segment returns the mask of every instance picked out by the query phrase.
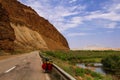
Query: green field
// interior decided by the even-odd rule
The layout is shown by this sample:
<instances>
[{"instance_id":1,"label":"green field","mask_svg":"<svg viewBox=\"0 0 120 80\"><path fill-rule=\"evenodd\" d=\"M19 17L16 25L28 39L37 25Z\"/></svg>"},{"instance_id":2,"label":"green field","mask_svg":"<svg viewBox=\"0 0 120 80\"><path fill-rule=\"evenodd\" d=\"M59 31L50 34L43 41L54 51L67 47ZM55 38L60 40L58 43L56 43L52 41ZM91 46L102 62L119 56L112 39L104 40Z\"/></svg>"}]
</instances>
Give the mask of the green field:
<instances>
[{"instance_id":1,"label":"green field","mask_svg":"<svg viewBox=\"0 0 120 80\"><path fill-rule=\"evenodd\" d=\"M55 52L47 51L45 52L46 54L56 58L58 58L62 60L68 61L73 63L77 63L80 62L78 63L87 62L101 62L101 59L107 56L115 54L113 55L117 55L120 56L120 51L86 51L82 50L84 51L66 51L68 52L60 51L53 51Z\"/></svg>"},{"instance_id":2,"label":"green field","mask_svg":"<svg viewBox=\"0 0 120 80\"><path fill-rule=\"evenodd\" d=\"M102 58L104 58L110 55L116 55L120 56L120 51L110 51L112 50L106 51L88 51L81 50L77 51L47 51L43 52L43 54L41 55L47 56L47 57L52 59L54 63L61 67L62 68L67 72L73 76L78 80L79 80L79 77L82 77L83 80L100 80L98 79L105 80L112 80L111 77L112 76L107 75L107 77L105 76L94 72L86 69L79 68L75 65L78 63L88 63L101 62Z\"/></svg>"}]
</instances>

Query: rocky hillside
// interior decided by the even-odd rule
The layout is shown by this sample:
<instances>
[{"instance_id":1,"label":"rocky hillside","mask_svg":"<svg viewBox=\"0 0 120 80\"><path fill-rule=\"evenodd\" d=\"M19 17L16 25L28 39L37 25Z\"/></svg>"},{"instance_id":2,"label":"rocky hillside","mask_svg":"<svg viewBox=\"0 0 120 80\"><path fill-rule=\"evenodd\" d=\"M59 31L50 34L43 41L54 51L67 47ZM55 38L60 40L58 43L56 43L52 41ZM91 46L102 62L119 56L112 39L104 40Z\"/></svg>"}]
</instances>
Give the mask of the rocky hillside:
<instances>
[{"instance_id":1,"label":"rocky hillside","mask_svg":"<svg viewBox=\"0 0 120 80\"><path fill-rule=\"evenodd\" d=\"M12 50L14 49L14 39L15 41L14 29L11 27L9 22L10 22L8 15L8 14L4 8L3 10L1 3L0 5L0 47L1 49Z\"/></svg>"},{"instance_id":2,"label":"rocky hillside","mask_svg":"<svg viewBox=\"0 0 120 80\"><path fill-rule=\"evenodd\" d=\"M57 30L51 23L47 20L42 17L41 17L30 7L26 6L22 4L16 0L0 0L0 47L1 49L10 50L25 50L23 49L34 50L38 49L45 50L69 50L69 48L68 44L66 40Z\"/></svg>"}]
</instances>

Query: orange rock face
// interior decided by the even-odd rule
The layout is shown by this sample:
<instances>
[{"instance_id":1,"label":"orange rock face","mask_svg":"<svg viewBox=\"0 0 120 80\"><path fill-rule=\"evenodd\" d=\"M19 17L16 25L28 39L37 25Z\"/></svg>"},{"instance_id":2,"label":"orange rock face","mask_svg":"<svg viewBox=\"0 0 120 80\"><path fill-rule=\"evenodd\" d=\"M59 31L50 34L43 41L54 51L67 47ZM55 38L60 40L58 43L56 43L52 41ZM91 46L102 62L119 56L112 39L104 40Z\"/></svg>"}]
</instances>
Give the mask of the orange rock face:
<instances>
[{"instance_id":1,"label":"orange rock face","mask_svg":"<svg viewBox=\"0 0 120 80\"><path fill-rule=\"evenodd\" d=\"M6 10L2 8L2 6L0 3L0 49L5 50L13 50L14 48L14 43L15 37L13 28L11 27L9 21L10 23L9 19L8 14Z\"/></svg>"},{"instance_id":2,"label":"orange rock face","mask_svg":"<svg viewBox=\"0 0 120 80\"><path fill-rule=\"evenodd\" d=\"M22 4L16 0L0 0L1 7L0 9L1 13L0 11L0 47L3 48L4 44L1 43L8 43L12 45L6 47L9 47L7 48L5 49L34 49L56 50L69 50L69 47L67 42L63 35L61 35L53 25L47 20L42 17L39 16L33 9ZM5 23L4 27L1 25ZM4 40L4 38L3 35L6 36ZM2 34L1 32L2 30L3 32ZM6 40L5 41L5 42L2 41ZM14 47L11 47L12 46ZM12 48L9 48L10 47Z\"/></svg>"}]
</instances>

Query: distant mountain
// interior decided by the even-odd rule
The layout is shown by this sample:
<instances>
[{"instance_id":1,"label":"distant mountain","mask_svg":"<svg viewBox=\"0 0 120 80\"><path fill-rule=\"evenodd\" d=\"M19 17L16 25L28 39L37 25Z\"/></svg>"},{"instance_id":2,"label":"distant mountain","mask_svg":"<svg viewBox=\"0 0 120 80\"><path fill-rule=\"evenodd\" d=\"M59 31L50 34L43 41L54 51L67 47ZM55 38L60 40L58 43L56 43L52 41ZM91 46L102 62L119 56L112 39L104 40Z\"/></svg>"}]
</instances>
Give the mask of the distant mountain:
<instances>
[{"instance_id":1,"label":"distant mountain","mask_svg":"<svg viewBox=\"0 0 120 80\"><path fill-rule=\"evenodd\" d=\"M114 48L104 47L92 46L90 48L90 46L82 49L87 50L120 50L120 48Z\"/></svg>"},{"instance_id":2,"label":"distant mountain","mask_svg":"<svg viewBox=\"0 0 120 80\"><path fill-rule=\"evenodd\" d=\"M120 51L120 48L115 48L103 47L95 45L91 45L83 48L72 49L75 50L115 50Z\"/></svg>"},{"instance_id":3,"label":"distant mountain","mask_svg":"<svg viewBox=\"0 0 120 80\"><path fill-rule=\"evenodd\" d=\"M30 7L26 6L22 4L16 0L0 0L0 49L5 50L35 50L39 49L44 50L69 50L68 42L66 40L63 35L59 32L58 31L49 21L40 16Z\"/></svg>"}]
</instances>

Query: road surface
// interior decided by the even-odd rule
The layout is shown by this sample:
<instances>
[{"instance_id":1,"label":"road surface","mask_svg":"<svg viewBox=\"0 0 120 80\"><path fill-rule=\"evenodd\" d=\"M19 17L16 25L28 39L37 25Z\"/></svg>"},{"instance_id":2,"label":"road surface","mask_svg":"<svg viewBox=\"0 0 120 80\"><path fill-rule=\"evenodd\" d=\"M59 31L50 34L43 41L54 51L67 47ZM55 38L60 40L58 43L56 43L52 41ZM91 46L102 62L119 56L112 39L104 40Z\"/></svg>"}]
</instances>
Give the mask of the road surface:
<instances>
[{"instance_id":1,"label":"road surface","mask_svg":"<svg viewBox=\"0 0 120 80\"><path fill-rule=\"evenodd\" d=\"M45 74L41 67L42 61L41 63L41 58L39 56L39 52L37 51L35 51L28 54L25 54L11 58L3 60L0 61L0 80L50 80L50 78L46 72Z\"/></svg>"}]
</instances>

